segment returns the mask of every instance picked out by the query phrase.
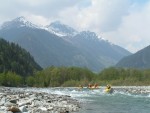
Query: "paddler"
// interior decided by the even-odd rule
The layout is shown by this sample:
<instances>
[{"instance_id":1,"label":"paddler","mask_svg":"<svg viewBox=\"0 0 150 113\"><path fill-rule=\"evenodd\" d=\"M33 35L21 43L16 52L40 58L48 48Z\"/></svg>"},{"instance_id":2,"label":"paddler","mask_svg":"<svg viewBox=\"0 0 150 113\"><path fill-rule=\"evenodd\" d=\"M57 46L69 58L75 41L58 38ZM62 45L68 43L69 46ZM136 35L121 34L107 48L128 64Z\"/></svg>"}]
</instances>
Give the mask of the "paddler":
<instances>
[{"instance_id":1,"label":"paddler","mask_svg":"<svg viewBox=\"0 0 150 113\"><path fill-rule=\"evenodd\" d=\"M112 89L110 85L107 85L105 89L105 92L109 93L113 93L113 87Z\"/></svg>"}]
</instances>

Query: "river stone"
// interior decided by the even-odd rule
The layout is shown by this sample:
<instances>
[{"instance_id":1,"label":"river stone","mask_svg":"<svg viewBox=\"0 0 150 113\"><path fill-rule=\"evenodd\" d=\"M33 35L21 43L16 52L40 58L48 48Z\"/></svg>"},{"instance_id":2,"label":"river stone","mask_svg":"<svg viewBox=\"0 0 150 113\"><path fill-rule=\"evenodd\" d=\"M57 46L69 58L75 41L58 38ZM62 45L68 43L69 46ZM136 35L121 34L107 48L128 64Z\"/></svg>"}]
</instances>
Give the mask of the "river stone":
<instances>
[{"instance_id":1,"label":"river stone","mask_svg":"<svg viewBox=\"0 0 150 113\"><path fill-rule=\"evenodd\" d=\"M16 106L16 104L9 102L7 102L3 105L6 107Z\"/></svg>"},{"instance_id":2,"label":"river stone","mask_svg":"<svg viewBox=\"0 0 150 113\"><path fill-rule=\"evenodd\" d=\"M70 96L61 96L56 94L42 93L44 92L39 93L34 91L26 91L26 88L12 88L10 89L4 88L4 90L1 94L0 92L0 113L36 113L63 113L76 112L76 110L79 110L79 105L78 101L70 98ZM1 87L0 90L1 92Z\"/></svg>"},{"instance_id":3,"label":"river stone","mask_svg":"<svg viewBox=\"0 0 150 113\"><path fill-rule=\"evenodd\" d=\"M11 106L9 109L8 107L8 111L15 112L20 112L20 109L19 108L15 106Z\"/></svg>"},{"instance_id":4,"label":"river stone","mask_svg":"<svg viewBox=\"0 0 150 113\"><path fill-rule=\"evenodd\" d=\"M10 101L10 102L16 104L17 102L17 100L15 99L11 100Z\"/></svg>"},{"instance_id":5,"label":"river stone","mask_svg":"<svg viewBox=\"0 0 150 113\"><path fill-rule=\"evenodd\" d=\"M23 106L19 107L20 111L23 112L27 112L28 111L26 107L27 106Z\"/></svg>"}]
</instances>

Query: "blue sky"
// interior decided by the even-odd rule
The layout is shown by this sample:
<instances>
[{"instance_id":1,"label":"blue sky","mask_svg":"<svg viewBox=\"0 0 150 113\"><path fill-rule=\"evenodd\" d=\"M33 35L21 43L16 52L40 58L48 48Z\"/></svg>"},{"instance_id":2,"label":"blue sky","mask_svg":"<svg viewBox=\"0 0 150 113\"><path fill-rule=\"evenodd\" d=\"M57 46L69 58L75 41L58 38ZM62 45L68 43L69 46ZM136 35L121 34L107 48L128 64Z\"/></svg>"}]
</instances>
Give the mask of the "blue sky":
<instances>
[{"instance_id":1,"label":"blue sky","mask_svg":"<svg viewBox=\"0 0 150 113\"><path fill-rule=\"evenodd\" d=\"M64 23L73 27L78 31L87 30L93 31L97 33L97 34L113 43L125 48L133 53L149 45L150 45L150 31L149 33L150 25L150 0L4 0L0 2L0 25L4 22L15 18L19 16L25 16L29 20L36 24L46 25L54 21L59 20Z\"/></svg>"},{"instance_id":2,"label":"blue sky","mask_svg":"<svg viewBox=\"0 0 150 113\"><path fill-rule=\"evenodd\" d=\"M133 3L135 3L135 2L140 4L144 4L148 2L150 0L132 0Z\"/></svg>"}]
</instances>

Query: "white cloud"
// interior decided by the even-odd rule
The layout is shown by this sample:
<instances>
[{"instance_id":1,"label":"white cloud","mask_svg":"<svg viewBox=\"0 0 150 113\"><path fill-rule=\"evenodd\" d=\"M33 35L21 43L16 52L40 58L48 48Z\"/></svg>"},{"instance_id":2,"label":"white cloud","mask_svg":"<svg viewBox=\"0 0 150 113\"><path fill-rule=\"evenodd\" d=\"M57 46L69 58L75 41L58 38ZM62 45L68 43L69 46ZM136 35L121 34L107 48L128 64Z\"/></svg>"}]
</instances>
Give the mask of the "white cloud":
<instances>
[{"instance_id":1,"label":"white cloud","mask_svg":"<svg viewBox=\"0 0 150 113\"><path fill-rule=\"evenodd\" d=\"M133 52L134 52L150 44L150 37L149 39L150 33L149 34L150 24L150 14L149 16L150 8L150 1L146 0L136 1L138 0L17 0L9 1L11 0L6 0L4 1L0 1L0 24L5 21L9 19L10 20L19 16L25 16L34 23L42 24L45 25L53 21L58 20L59 20L77 29L78 30L89 30L94 31L98 33L108 40L129 50Z\"/></svg>"},{"instance_id":2,"label":"white cloud","mask_svg":"<svg viewBox=\"0 0 150 113\"><path fill-rule=\"evenodd\" d=\"M149 31L150 27L150 14L149 16L150 8L150 2L148 3L142 7L138 7L141 9L139 11L139 9L132 11L130 11L129 15L125 16L123 20L121 25L120 25L118 30L111 32L107 33L106 32L104 36L108 38L113 41L114 39L116 42L116 43L129 50L133 52L137 52L136 51L141 49L149 45L150 45L150 37L149 39L150 33Z\"/></svg>"},{"instance_id":3,"label":"white cloud","mask_svg":"<svg viewBox=\"0 0 150 113\"><path fill-rule=\"evenodd\" d=\"M85 7L87 8L80 9L77 7L69 8L61 12L61 14L59 18L63 18L65 21L67 17L68 19L67 20L74 20L77 22L74 22L80 24L80 27L84 29L92 29L99 28L99 31L104 32L109 31L116 30L122 21L123 16L127 15L128 11L127 9L130 7L130 2L127 0L92 0L92 5L89 7ZM68 17L68 13L69 15L69 19Z\"/></svg>"},{"instance_id":4,"label":"white cloud","mask_svg":"<svg viewBox=\"0 0 150 113\"><path fill-rule=\"evenodd\" d=\"M3 18L7 19L8 18L12 19L17 17L20 16L25 16L20 14L27 14L38 15L42 16L46 18L56 18L60 12L64 10L69 7L77 6L79 7L81 2L83 5L83 1L90 1L88 0L82 0L82 3L81 0L12 0L6 0L4 1L0 1L0 23L4 22L5 20L1 18Z\"/></svg>"},{"instance_id":5,"label":"white cloud","mask_svg":"<svg viewBox=\"0 0 150 113\"><path fill-rule=\"evenodd\" d=\"M42 25L43 26L48 25L49 22L50 24L50 20L42 16L38 15L28 14L28 16L26 16L29 21L37 25Z\"/></svg>"}]
</instances>

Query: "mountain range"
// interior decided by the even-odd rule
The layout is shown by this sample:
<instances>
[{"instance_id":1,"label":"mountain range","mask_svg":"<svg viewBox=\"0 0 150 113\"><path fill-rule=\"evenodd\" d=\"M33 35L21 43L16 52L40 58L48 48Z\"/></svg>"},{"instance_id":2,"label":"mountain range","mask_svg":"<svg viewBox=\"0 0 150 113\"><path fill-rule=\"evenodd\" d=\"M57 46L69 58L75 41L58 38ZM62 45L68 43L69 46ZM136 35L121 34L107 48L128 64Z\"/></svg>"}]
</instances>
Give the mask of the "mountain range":
<instances>
[{"instance_id":1,"label":"mountain range","mask_svg":"<svg viewBox=\"0 0 150 113\"><path fill-rule=\"evenodd\" d=\"M126 57L125 57L119 61L116 65L118 67L131 68L146 69L150 68L150 46L148 46L140 50L134 54L130 55Z\"/></svg>"},{"instance_id":2,"label":"mountain range","mask_svg":"<svg viewBox=\"0 0 150 113\"><path fill-rule=\"evenodd\" d=\"M23 48L27 50L33 56L35 60L41 67L45 68L51 66L72 66L85 67L90 69L93 71L97 72L107 67L115 65L122 58L131 54L130 52L121 47L111 43L108 41L103 39L95 33L90 31L82 31L80 32L69 26L62 23L58 21L54 22L49 25L45 26L39 26L34 24L29 21L24 17L19 17L15 19L4 23L3 23L0 28L0 37L2 37L7 40L18 44Z\"/></svg>"}]
</instances>

